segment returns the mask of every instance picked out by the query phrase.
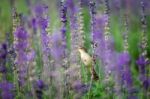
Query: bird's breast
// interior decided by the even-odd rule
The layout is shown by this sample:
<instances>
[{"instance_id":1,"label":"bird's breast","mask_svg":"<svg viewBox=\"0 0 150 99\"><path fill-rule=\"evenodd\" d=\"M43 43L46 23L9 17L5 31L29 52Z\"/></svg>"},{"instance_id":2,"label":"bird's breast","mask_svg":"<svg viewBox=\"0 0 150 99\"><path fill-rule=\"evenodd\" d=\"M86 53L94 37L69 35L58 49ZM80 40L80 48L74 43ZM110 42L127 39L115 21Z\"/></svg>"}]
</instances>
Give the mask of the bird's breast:
<instances>
[{"instance_id":1,"label":"bird's breast","mask_svg":"<svg viewBox=\"0 0 150 99\"><path fill-rule=\"evenodd\" d=\"M81 59L86 66L88 66L92 63L92 59L88 54L84 53L81 54Z\"/></svg>"}]
</instances>

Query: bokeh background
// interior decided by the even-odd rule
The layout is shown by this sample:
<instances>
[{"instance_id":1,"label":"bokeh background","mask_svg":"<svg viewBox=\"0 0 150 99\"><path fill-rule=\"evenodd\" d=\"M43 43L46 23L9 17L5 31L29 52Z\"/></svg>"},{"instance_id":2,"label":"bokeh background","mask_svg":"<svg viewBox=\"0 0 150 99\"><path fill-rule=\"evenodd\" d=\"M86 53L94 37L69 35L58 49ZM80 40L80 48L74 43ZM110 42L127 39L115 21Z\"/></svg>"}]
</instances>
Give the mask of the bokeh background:
<instances>
[{"instance_id":1,"label":"bokeh background","mask_svg":"<svg viewBox=\"0 0 150 99\"><path fill-rule=\"evenodd\" d=\"M123 16L127 11L128 15L129 25L130 31L129 41L130 47L130 51L133 56L136 57L138 52L137 45L141 28L140 17L141 19L140 12L141 14L140 5L140 0L112 0L114 1L110 1L111 13L111 30L115 38L115 44L118 51L120 51L122 47L121 46L121 33L123 32L124 28L122 21L123 20ZM37 0L1 0L0 7L0 34L1 32L0 38L0 42L4 41L5 35L7 32L11 33L12 27L12 22L11 11L12 11L14 4L17 9L17 11L24 14L24 16L26 16L30 14L30 10L29 3L34 4L39 1L42 2L46 2L46 3L49 7L49 14L53 30L56 30L56 27L59 26L60 23L59 18L59 9L58 4L59 6L59 0L41 0L43 1ZM145 3L145 13L147 17L146 17L148 36L148 42L150 42L150 35L149 31L150 23L149 24L150 16L150 9L149 11L150 4L149 0L143 0ZM88 0L83 0L85 4L85 23L88 25L85 25L85 31L87 32L91 32L87 29L89 29L90 25L86 23L88 23L90 22L89 18L90 16L88 12L86 11L88 8ZM104 5L103 0L98 0L96 5L97 5L98 12L103 12L104 10ZM78 2L77 0L74 1ZM132 50L133 48L134 50L134 51Z\"/></svg>"},{"instance_id":2,"label":"bokeh background","mask_svg":"<svg viewBox=\"0 0 150 99\"><path fill-rule=\"evenodd\" d=\"M139 68L136 62L141 54L140 44L142 39L141 34L143 30L142 25L141 19L142 20L141 12L142 14L141 5L141 1L145 2L144 3L145 12L144 13L146 17L145 20L146 24L146 28L147 48L145 49L147 52L147 58L150 59L150 0L108 0L110 9L109 8L110 16L109 14L110 20L110 24L109 26L112 39L113 37L114 48L114 52L118 55L123 52L124 48L124 42L123 33L128 32L128 41L129 47L128 51L131 59L129 67L130 68L133 79L134 90L127 92L122 89L122 93L126 93L125 95L121 93L121 98L118 94L118 97L114 95L107 96L107 91L103 90L108 86L101 82L105 79L101 78L98 82L94 82L91 89L90 94L84 91L82 95L81 93L78 98L74 98L74 94L77 94L71 92L67 98L66 97L63 99L97 99L149 99L150 95L150 89L144 90L140 81L138 78L139 76ZM60 35L53 35L61 31L61 26L62 26L60 10L61 9L60 2L61 0L0 0L0 44L6 41L9 33L11 45L14 40L13 25L12 18L13 9L16 8L16 12L21 13L24 19L24 21L28 23L29 19L33 17L35 13L33 14L36 4L46 4L48 7L48 19L50 23L50 28L49 26L50 32L50 38L54 39L54 42L58 40L58 46L60 38L59 40ZM105 9L106 11L105 4L104 0L81 0L83 3L83 7L82 11L83 15L83 25L84 23L83 31L85 36L84 47L91 55L91 49L91 18L89 6L90 1L96 1L96 11L97 17L104 15ZM54 83L55 88L52 86L49 90L43 91L42 98L36 98L39 99L61 99L63 98L57 96L57 92L62 95L61 91L56 90L63 89L59 85L62 82L57 82L61 78L61 74L65 70L59 70L57 71L52 71L52 75L54 75ZM41 69L43 65L42 56L43 51L39 48L43 45L40 45L40 47L32 37L33 42L32 47L37 50L36 54L36 63L38 64L36 69L37 71ZM68 12L67 17L68 22L66 27L67 29L66 37L67 39L67 47L71 53L71 45L72 47L71 38L71 27L69 23L71 19ZM20 93L16 94L18 90L12 94L14 94L16 99L20 99L24 97L23 99L33 99L29 89L26 95ZM79 10L79 4L80 0L62 0L64 1L74 1L74 5L77 5L77 14ZM13 82L10 71L8 77L6 77L8 81ZM128 24L125 27L125 15L127 15ZM130 92L133 96L132 98L127 96ZM150 78L147 83L150 88ZM82 81L88 85L90 81L86 82ZM50 88L48 86L51 86L51 84L47 84L47 88ZM30 31L29 25L28 29L26 26L27 31ZM97 68L104 65L99 65L95 68ZM87 79L84 75L82 79ZM11 68L10 64L6 67ZM97 69L96 72L102 72ZM80 65L84 65L80 61ZM49 97L49 92L52 92ZM56 49L57 49L57 44L55 45ZM148 77L150 74L150 72L148 72ZM85 69L82 70L82 74ZM59 75L57 80L57 74ZM77 20L78 18L80 16L77 16ZM63 63L58 63L59 65ZM128 28L128 31L125 30ZM80 92L83 89L81 88ZM58 66L58 68L62 66ZM114 81L114 77L113 79L112 81ZM111 82L109 85L111 86ZM4 98L2 99L8 99ZM9 99L13 98L8 98ZM55 82L56 79L56 83Z\"/></svg>"}]
</instances>

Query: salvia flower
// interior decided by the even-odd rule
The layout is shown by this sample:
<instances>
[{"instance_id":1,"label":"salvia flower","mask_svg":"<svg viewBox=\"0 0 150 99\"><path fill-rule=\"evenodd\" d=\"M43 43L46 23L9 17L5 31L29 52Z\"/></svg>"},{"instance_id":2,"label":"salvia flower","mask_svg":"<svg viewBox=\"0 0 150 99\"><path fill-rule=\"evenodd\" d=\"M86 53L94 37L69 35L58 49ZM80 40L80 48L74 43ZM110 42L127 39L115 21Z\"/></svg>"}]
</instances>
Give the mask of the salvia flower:
<instances>
[{"instance_id":1,"label":"salvia flower","mask_svg":"<svg viewBox=\"0 0 150 99\"><path fill-rule=\"evenodd\" d=\"M74 82L72 86L75 91L75 92L84 94L85 93L87 92L90 86L85 84L80 81L79 82L78 80Z\"/></svg>"},{"instance_id":2,"label":"salvia flower","mask_svg":"<svg viewBox=\"0 0 150 99\"><path fill-rule=\"evenodd\" d=\"M37 21L36 18L32 18L30 23L34 31L36 31L37 27L38 23L37 25Z\"/></svg>"},{"instance_id":3,"label":"salvia flower","mask_svg":"<svg viewBox=\"0 0 150 99\"><path fill-rule=\"evenodd\" d=\"M110 70L109 69L110 66L108 65L112 62L109 61L113 58L109 56L111 56L111 49L110 48L112 44L108 42L111 40L110 28L109 24L110 26L110 11L109 0L104 0L105 2L104 1L105 5L105 10L106 18L104 30L104 34L105 48L106 52L105 50L105 60L104 65L105 63L105 68L106 72L105 70L106 77L108 77L110 76L106 74L110 74L108 73L112 71Z\"/></svg>"},{"instance_id":4,"label":"salvia flower","mask_svg":"<svg viewBox=\"0 0 150 99\"><path fill-rule=\"evenodd\" d=\"M83 11L82 4L82 0L80 0L79 5L79 12L77 20L78 18L77 23L78 21L78 35L79 33L78 41L80 42L79 45L79 46L83 47L84 45L84 41L85 37L84 32L84 22L83 17L84 19L83 14L82 9Z\"/></svg>"},{"instance_id":5,"label":"salvia flower","mask_svg":"<svg viewBox=\"0 0 150 99\"><path fill-rule=\"evenodd\" d=\"M24 27L20 26L21 27L18 27L14 35L17 39L16 43L15 44L15 48L17 56L16 59L16 63L19 74L19 78L18 78L20 86L24 85L25 84L25 80L28 66L27 65L27 60L28 62L27 55L27 51L26 53L28 46L28 42L27 38L28 40L28 35L26 29L25 31Z\"/></svg>"},{"instance_id":6,"label":"salvia flower","mask_svg":"<svg viewBox=\"0 0 150 99\"><path fill-rule=\"evenodd\" d=\"M47 75L48 76L47 74L49 74L49 69L50 63L49 65L50 61L49 63L50 50L49 46L50 40L50 38L47 31L49 21L47 13L48 6L44 4L37 4L35 7L35 15L36 13L35 19L35 23L37 27L38 25L39 29L40 42L41 46L40 44L41 48L42 60L43 64L42 68L43 68L42 75L43 79L46 79L44 80L48 83L49 78L48 80L47 77L48 79Z\"/></svg>"},{"instance_id":7,"label":"salvia flower","mask_svg":"<svg viewBox=\"0 0 150 99\"><path fill-rule=\"evenodd\" d=\"M45 30L46 29L48 25L47 14L48 6L44 4L37 4L34 9L35 17L35 19L33 19L33 24L36 26L35 22L36 24L37 22L37 24L41 29Z\"/></svg>"},{"instance_id":8,"label":"salvia flower","mask_svg":"<svg viewBox=\"0 0 150 99\"><path fill-rule=\"evenodd\" d=\"M130 88L132 85L132 78L129 66L130 64L130 57L128 53L121 53L118 60L118 68L121 68L117 71L121 71L120 72L122 75L122 81L124 86L128 88Z\"/></svg>"},{"instance_id":9,"label":"salvia flower","mask_svg":"<svg viewBox=\"0 0 150 99\"><path fill-rule=\"evenodd\" d=\"M6 43L2 43L0 46L0 73L2 73L3 79L4 80L6 79L7 67L6 69L7 56L8 55L7 51L7 47Z\"/></svg>"},{"instance_id":10,"label":"salvia flower","mask_svg":"<svg viewBox=\"0 0 150 99\"><path fill-rule=\"evenodd\" d=\"M146 59L144 56L140 56L138 60L136 62L139 66L139 70L141 74L144 74L146 71L146 65L150 64L150 62L147 60Z\"/></svg>"},{"instance_id":11,"label":"salvia flower","mask_svg":"<svg viewBox=\"0 0 150 99\"><path fill-rule=\"evenodd\" d=\"M141 82L142 80L142 84L144 88L145 89L149 89L150 87L149 77L146 76L148 76L147 73L147 67L149 66L150 62L149 60L146 60L148 59L143 56L140 56L136 62L138 65L139 70L140 74L139 78L140 80Z\"/></svg>"},{"instance_id":12,"label":"salvia flower","mask_svg":"<svg viewBox=\"0 0 150 99\"><path fill-rule=\"evenodd\" d=\"M95 31L96 29L95 30L96 26L96 22L95 24L96 19L95 21L96 10L95 12L96 8L95 10L96 6L95 8L95 2L90 2L90 7L91 21L91 35L92 39L91 39L93 43L93 47L92 45L93 50L92 55L93 53L94 54L95 48L94 44L95 46L96 44L96 42L94 42L94 34L96 33L93 33L97 31ZM93 55L93 56L94 56L94 55Z\"/></svg>"},{"instance_id":13,"label":"salvia flower","mask_svg":"<svg viewBox=\"0 0 150 99\"><path fill-rule=\"evenodd\" d=\"M7 70L5 66L0 66L0 73L6 73L7 71Z\"/></svg>"},{"instance_id":14,"label":"salvia flower","mask_svg":"<svg viewBox=\"0 0 150 99\"><path fill-rule=\"evenodd\" d=\"M48 9L48 6L44 4L37 4L35 7L34 12L36 13L36 17L38 17L45 14L45 13Z\"/></svg>"},{"instance_id":15,"label":"salvia flower","mask_svg":"<svg viewBox=\"0 0 150 99\"><path fill-rule=\"evenodd\" d=\"M59 33L55 33L50 37L52 45L51 47L51 51L50 49L52 57L57 63L60 63L62 59L63 53L63 49L62 51L63 48L61 43L63 43L61 41L62 39L60 34Z\"/></svg>"},{"instance_id":16,"label":"salvia flower","mask_svg":"<svg viewBox=\"0 0 150 99\"><path fill-rule=\"evenodd\" d=\"M2 45L1 43L0 50L1 48L0 53L0 57L1 63L5 64L6 63L7 51L7 46L4 42Z\"/></svg>"},{"instance_id":17,"label":"salvia flower","mask_svg":"<svg viewBox=\"0 0 150 99\"><path fill-rule=\"evenodd\" d=\"M149 90L150 88L150 78L145 78L144 80L143 78L143 83L142 83L144 88L147 90Z\"/></svg>"},{"instance_id":18,"label":"salvia flower","mask_svg":"<svg viewBox=\"0 0 150 99\"><path fill-rule=\"evenodd\" d=\"M67 46L66 40L67 38L66 37L67 27L66 29L67 23L67 7L65 2L61 1L61 7L60 11L61 9L60 14L62 25L61 31L62 35L62 45L64 48L65 50ZM64 52L64 54L65 54L65 53ZM65 57L65 56L64 55L64 57Z\"/></svg>"},{"instance_id":19,"label":"salvia flower","mask_svg":"<svg viewBox=\"0 0 150 99\"><path fill-rule=\"evenodd\" d=\"M60 16L62 24L61 30L62 40L63 54L62 67L64 67L64 69L67 69L69 67L68 62L68 56L67 41L67 8L66 1L61 0L63 1L59 2L61 3L60 8L61 6L60 11ZM63 94L65 98L67 98L69 93L68 89L69 89L68 85L68 81L69 77L66 75L64 75L64 94Z\"/></svg>"},{"instance_id":20,"label":"salvia flower","mask_svg":"<svg viewBox=\"0 0 150 99\"><path fill-rule=\"evenodd\" d=\"M149 78L148 77L148 70L147 69L150 63L150 62L147 56L147 49L146 51L147 47L147 33L146 35L147 30L146 32L147 27L146 20L145 9L145 5L143 1L141 1L141 26L142 24L141 28L142 26L141 40L140 44L141 48L140 47L141 52L139 57L137 61L138 66L139 68L140 76L140 80L142 80L143 85L145 89L149 89L147 88L145 88L145 84L144 84L146 80L147 83Z\"/></svg>"},{"instance_id":21,"label":"salvia flower","mask_svg":"<svg viewBox=\"0 0 150 99\"><path fill-rule=\"evenodd\" d=\"M43 95L43 91L45 87L45 85L43 81L44 80L40 80L40 79L36 81L34 85L34 89L36 94L37 99L42 99Z\"/></svg>"},{"instance_id":22,"label":"salvia flower","mask_svg":"<svg viewBox=\"0 0 150 99\"><path fill-rule=\"evenodd\" d=\"M42 90L44 87L44 82L41 80L39 80L35 83L37 84L37 88L40 90Z\"/></svg>"},{"instance_id":23,"label":"salvia flower","mask_svg":"<svg viewBox=\"0 0 150 99\"><path fill-rule=\"evenodd\" d=\"M73 78L78 78L79 81L79 79L81 80L80 68L79 61L79 57L77 53L78 53L78 50L80 42L79 43L80 35L78 31L77 32L78 27L77 20L78 16L77 18L78 11L77 13L77 6L76 6L74 1L72 0L67 0L68 12L69 17L70 15L70 23L71 39L71 47L69 59L70 64L73 64L65 71L71 71L69 70L73 71L68 74L70 76L69 81L70 82L74 82L74 80L77 80Z\"/></svg>"},{"instance_id":24,"label":"salvia flower","mask_svg":"<svg viewBox=\"0 0 150 99\"><path fill-rule=\"evenodd\" d=\"M14 99L14 97L12 93L13 88L14 88L13 84L6 81L4 81L0 83L0 87L1 93L0 95L1 99Z\"/></svg>"}]
</instances>

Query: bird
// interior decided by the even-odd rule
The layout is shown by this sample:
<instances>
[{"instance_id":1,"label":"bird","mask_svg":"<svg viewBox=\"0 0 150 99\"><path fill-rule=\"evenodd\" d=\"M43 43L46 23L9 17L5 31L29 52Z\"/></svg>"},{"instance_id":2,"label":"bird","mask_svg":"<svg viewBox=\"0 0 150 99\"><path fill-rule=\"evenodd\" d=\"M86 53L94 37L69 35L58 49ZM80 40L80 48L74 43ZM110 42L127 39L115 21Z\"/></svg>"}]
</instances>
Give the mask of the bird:
<instances>
[{"instance_id":1,"label":"bird","mask_svg":"<svg viewBox=\"0 0 150 99\"><path fill-rule=\"evenodd\" d=\"M96 81L97 79L98 81L99 77L96 72L94 68L93 64L95 64L94 59L89 55L84 47L79 47L78 50L79 51L81 60L87 68L89 71L90 69L91 77L92 79Z\"/></svg>"},{"instance_id":2,"label":"bird","mask_svg":"<svg viewBox=\"0 0 150 99\"><path fill-rule=\"evenodd\" d=\"M86 67L91 67L92 65L92 58L87 52L85 48L81 47L79 47L78 50L80 54L81 61L83 62Z\"/></svg>"}]
</instances>

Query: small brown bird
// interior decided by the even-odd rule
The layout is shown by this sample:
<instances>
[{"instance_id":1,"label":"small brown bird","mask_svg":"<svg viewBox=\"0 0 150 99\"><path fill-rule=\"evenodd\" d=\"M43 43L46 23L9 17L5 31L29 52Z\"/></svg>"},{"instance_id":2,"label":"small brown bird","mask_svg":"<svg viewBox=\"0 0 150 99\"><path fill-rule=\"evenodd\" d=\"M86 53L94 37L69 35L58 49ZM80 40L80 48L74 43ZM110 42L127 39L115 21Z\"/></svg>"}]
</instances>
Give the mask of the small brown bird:
<instances>
[{"instance_id":1,"label":"small brown bird","mask_svg":"<svg viewBox=\"0 0 150 99\"><path fill-rule=\"evenodd\" d=\"M80 56L82 61L85 65L85 66L90 67L92 66L92 58L87 52L85 48L81 47L77 50L80 52Z\"/></svg>"},{"instance_id":2,"label":"small brown bird","mask_svg":"<svg viewBox=\"0 0 150 99\"><path fill-rule=\"evenodd\" d=\"M87 52L85 48L81 47L79 48L78 49L78 50L80 54L81 59L85 66L89 69L91 74L91 78L94 80L98 80L99 78L99 77L96 72L93 65L92 65L94 61L93 60L93 59Z\"/></svg>"}]
</instances>

